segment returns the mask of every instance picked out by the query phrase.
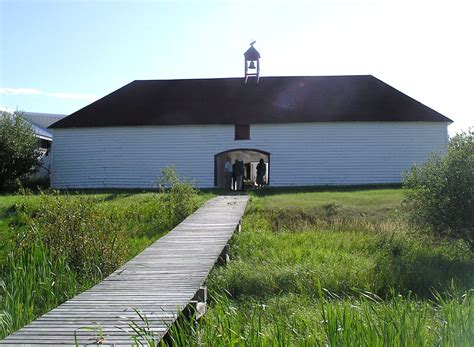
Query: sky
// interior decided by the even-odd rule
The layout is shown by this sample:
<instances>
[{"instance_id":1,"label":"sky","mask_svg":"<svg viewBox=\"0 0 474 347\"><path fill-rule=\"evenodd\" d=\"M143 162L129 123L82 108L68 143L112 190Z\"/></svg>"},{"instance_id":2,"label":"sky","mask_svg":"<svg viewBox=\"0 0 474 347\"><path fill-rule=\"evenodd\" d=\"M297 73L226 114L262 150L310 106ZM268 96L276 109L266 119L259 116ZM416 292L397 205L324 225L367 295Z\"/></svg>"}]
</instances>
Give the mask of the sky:
<instances>
[{"instance_id":1,"label":"sky","mask_svg":"<svg viewBox=\"0 0 474 347\"><path fill-rule=\"evenodd\" d=\"M218 78L243 76L243 55L252 39L261 55L261 76L293 76L371 74L453 120L448 130L451 135L474 126L474 114L472 107L474 72L474 35L473 4L460 0L438 1L411 0L383 1L356 0L309 1L287 0L260 1L192 0L161 1L157 0L0 0L0 109L63 114L72 113L134 80L142 79Z\"/></svg>"}]
</instances>

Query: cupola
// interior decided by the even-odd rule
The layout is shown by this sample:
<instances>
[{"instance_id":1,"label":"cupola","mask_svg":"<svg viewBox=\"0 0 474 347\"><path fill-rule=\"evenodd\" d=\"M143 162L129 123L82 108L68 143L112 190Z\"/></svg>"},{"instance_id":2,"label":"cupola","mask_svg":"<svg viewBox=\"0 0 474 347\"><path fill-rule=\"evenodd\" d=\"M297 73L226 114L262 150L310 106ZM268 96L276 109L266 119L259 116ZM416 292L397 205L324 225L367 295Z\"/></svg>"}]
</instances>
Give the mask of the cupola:
<instances>
[{"instance_id":1,"label":"cupola","mask_svg":"<svg viewBox=\"0 0 474 347\"><path fill-rule=\"evenodd\" d=\"M259 59L260 61L260 56L259 52L255 49L253 45L257 42L255 41L254 41L250 43L250 48L244 53L245 65L245 83L247 83L249 77L256 77L256 82L258 83L259 82L260 72L260 66Z\"/></svg>"}]
</instances>

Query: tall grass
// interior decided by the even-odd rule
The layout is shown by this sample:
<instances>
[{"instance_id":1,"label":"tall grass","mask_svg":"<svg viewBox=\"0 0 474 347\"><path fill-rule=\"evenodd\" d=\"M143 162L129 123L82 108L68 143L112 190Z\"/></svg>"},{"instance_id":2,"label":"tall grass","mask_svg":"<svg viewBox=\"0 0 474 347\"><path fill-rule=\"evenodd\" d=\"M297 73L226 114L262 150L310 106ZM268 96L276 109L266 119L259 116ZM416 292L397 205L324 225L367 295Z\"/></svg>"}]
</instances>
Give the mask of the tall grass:
<instances>
[{"instance_id":1,"label":"tall grass","mask_svg":"<svg viewBox=\"0 0 474 347\"><path fill-rule=\"evenodd\" d=\"M473 324L474 320L474 296L472 292L446 297L441 295L432 301L419 301L398 295L386 300L368 292L361 292L354 296L340 297L320 287L316 296L301 296L287 295L276 297L264 302L249 299L245 301L235 301L223 296L214 299L213 307L200 321L181 319L170 329L167 344L174 346L356 346L470 346L474 338Z\"/></svg>"},{"instance_id":2,"label":"tall grass","mask_svg":"<svg viewBox=\"0 0 474 347\"><path fill-rule=\"evenodd\" d=\"M177 179L170 182L168 188L159 193L141 194L134 196L100 195L62 194L58 192L42 192L37 196L24 195L15 206L15 224L11 224L8 236L6 253L0 265L0 339L20 328L32 320L80 292L92 286L177 224L198 207L199 203L209 198L211 194L199 196L196 190L187 188L185 183Z\"/></svg>"},{"instance_id":3,"label":"tall grass","mask_svg":"<svg viewBox=\"0 0 474 347\"><path fill-rule=\"evenodd\" d=\"M17 207L18 218L29 227L11 235L11 241L14 246L8 253L6 261L1 267L0 272L2 278L0 310L0 338L5 336L25 325L39 315L48 311L79 292L90 287L104 276L109 274L125 260L129 254L126 246L127 234L122 222L124 217L114 211L103 207L95 197L76 197L54 193L41 193L39 199L42 209L37 209L27 202L20 203Z\"/></svg>"},{"instance_id":4,"label":"tall grass","mask_svg":"<svg viewBox=\"0 0 474 347\"><path fill-rule=\"evenodd\" d=\"M75 273L71 271L64 256L51 257L43 244L33 244L28 247L23 248L14 253L9 254L0 285L0 292L2 296L0 316L0 336L4 337L18 329L42 313L55 307L70 297L83 287L87 287L87 283L80 284L77 280Z\"/></svg>"},{"instance_id":5,"label":"tall grass","mask_svg":"<svg viewBox=\"0 0 474 347\"><path fill-rule=\"evenodd\" d=\"M406 234L364 231L307 230L302 232L251 231L244 221L244 233L234 236L231 248L233 260L224 268L215 268L208 280L209 287L224 288L235 298L242 296L264 297L281 293L314 294L317 282L334 293L348 293L352 291L365 290L375 293L382 297L389 294L392 288L403 294L413 293L420 297L431 297L433 288L441 292L454 281L461 290L472 288L474 281L474 261L468 250L459 245L452 245L446 242L435 243Z\"/></svg>"},{"instance_id":6,"label":"tall grass","mask_svg":"<svg viewBox=\"0 0 474 347\"><path fill-rule=\"evenodd\" d=\"M275 295L282 291L296 293L313 294L316 281L334 293L347 293L353 290L367 290L381 296L387 295L393 289L402 294L414 293L418 296L432 297L432 290L444 291L454 281L460 289L465 290L474 287L474 259L466 246L461 242L454 242L449 239L431 238L425 235L412 232L399 215L401 197L390 190L384 190L389 198L375 190L351 192L323 192L305 194L314 197L312 206L308 197L301 204L294 198L302 193L289 194L288 201L284 204L284 194L252 198L243 221L244 232L233 237L233 260L226 269L216 269L208 280L211 286L226 288L235 298L241 295L263 296L267 294ZM371 210L358 203L370 200ZM320 194L333 204L323 204L320 200ZM398 201L393 199L392 195L399 196Z\"/></svg>"},{"instance_id":7,"label":"tall grass","mask_svg":"<svg viewBox=\"0 0 474 347\"><path fill-rule=\"evenodd\" d=\"M50 257L54 259L59 257L64 258L70 269L77 275L79 279L101 277L110 273L120 265L127 257L127 243L126 214L124 210L110 206L105 209L97 198L89 196L72 197L54 192L49 194L41 193L40 198L41 209L34 211L29 210L25 204L20 210L30 227L29 231L23 238L18 240L17 247L23 248L38 243L43 244Z\"/></svg>"},{"instance_id":8,"label":"tall grass","mask_svg":"<svg viewBox=\"0 0 474 347\"><path fill-rule=\"evenodd\" d=\"M413 233L398 215L402 196L399 191L392 189L371 190L294 192L279 194L275 191L253 195L243 220L243 232L233 236L231 248L231 262L224 267L215 268L208 277L207 285L213 298L208 311L198 325L186 320L171 328L169 341L176 346L409 346L471 346L474 339L474 260L465 245Z\"/></svg>"}]
</instances>

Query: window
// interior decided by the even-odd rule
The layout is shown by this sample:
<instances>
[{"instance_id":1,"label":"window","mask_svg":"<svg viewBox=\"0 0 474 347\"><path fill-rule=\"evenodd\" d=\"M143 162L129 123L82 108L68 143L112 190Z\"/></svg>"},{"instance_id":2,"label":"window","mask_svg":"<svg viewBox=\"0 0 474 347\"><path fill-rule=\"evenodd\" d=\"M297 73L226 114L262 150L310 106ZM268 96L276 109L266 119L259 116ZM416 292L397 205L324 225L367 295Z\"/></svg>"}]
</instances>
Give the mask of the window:
<instances>
[{"instance_id":1,"label":"window","mask_svg":"<svg viewBox=\"0 0 474 347\"><path fill-rule=\"evenodd\" d=\"M250 128L249 124L245 124L247 125L235 125L235 140L249 140L250 138Z\"/></svg>"}]
</instances>

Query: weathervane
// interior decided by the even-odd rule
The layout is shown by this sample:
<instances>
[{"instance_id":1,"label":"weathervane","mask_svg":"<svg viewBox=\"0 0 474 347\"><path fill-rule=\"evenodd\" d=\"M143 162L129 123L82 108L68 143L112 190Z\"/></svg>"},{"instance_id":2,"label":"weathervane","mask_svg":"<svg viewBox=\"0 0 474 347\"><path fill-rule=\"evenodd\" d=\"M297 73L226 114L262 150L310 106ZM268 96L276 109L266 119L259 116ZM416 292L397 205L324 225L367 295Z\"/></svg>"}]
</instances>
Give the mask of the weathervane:
<instances>
[{"instance_id":1,"label":"weathervane","mask_svg":"<svg viewBox=\"0 0 474 347\"><path fill-rule=\"evenodd\" d=\"M257 42L255 40L250 43L251 47L244 53L245 67L245 83L247 83L247 81L250 76L256 76L256 80L257 84L259 82L260 72L260 66L259 62L260 56L259 52L252 46ZM248 71L250 70L256 70L254 71Z\"/></svg>"}]
</instances>

